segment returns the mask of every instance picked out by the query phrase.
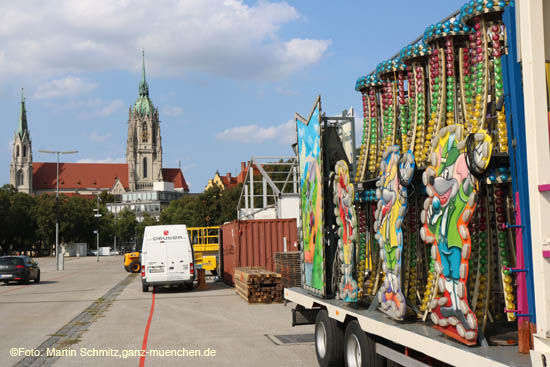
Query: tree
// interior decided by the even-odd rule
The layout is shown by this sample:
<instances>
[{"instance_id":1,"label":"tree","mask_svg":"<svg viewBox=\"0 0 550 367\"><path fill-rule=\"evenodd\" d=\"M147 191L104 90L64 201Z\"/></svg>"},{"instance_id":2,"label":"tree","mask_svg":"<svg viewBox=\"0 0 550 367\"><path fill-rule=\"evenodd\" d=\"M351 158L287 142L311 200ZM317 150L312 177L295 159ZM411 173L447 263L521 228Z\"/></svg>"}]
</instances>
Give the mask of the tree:
<instances>
[{"instance_id":1,"label":"tree","mask_svg":"<svg viewBox=\"0 0 550 367\"><path fill-rule=\"evenodd\" d=\"M0 190L0 219L1 221L0 228L2 232L0 243L2 247L2 253L28 251L34 250L34 244L36 229L36 222L33 214L35 203L34 198L27 194L17 192L13 186L9 185L4 185Z\"/></svg>"},{"instance_id":2,"label":"tree","mask_svg":"<svg viewBox=\"0 0 550 367\"><path fill-rule=\"evenodd\" d=\"M118 238L124 243L129 243L135 239L137 222L134 212L127 208L126 208L118 214L117 219L116 233Z\"/></svg>"},{"instance_id":3,"label":"tree","mask_svg":"<svg viewBox=\"0 0 550 367\"><path fill-rule=\"evenodd\" d=\"M238 203L242 189L242 184L238 185L224 190L220 199L220 216L218 222L219 225L228 222L232 221L237 219L237 209Z\"/></svg>"},{"instance_id":4,"label":"tree","mask_svg":"<svg viewBox=\"0 0 550 367\"><path fill-rule=\"evenodd\" d=\"M41 248L47 249L47 253L51 256L55 239L55 230L56 208L55 204L56 200L55 196L46 194L44 194L37 197L34 215L35 217L37 226L36 231L36 236Z\"/></svg>"},{"instance_id":5,"label":"tree","mask_svg":"<svg viewBox=\"0 0 550 367\"><path fill-rule=\"evenodd\" d=\"M64 243L80 242L92 243L94 238L93 232L97 227L97 220L94 215L95 202L79 197L72 197L68 198L64 195L61 195L59 200L60 210L60 237Z\"/></svg>"},{"instance_id":6,"label":"tree","mask_svg":"<svg viewBox=\"0 0 550 367\"><path fill-rule=\"evenodd\" d=\"M9 218L10 218L11 198L16 192L12 185L5 185L0 188L0 247L2 248L1 255L7 255L12 245L12 229L10 228L11 224Z\"/></svg>"},{"instance_id":7,"label":"tree","mask_svg":"<svg viewBox=\"0 0 550 367\"><path fill-rule=\"evenodd\" d=\"M160 223L165 224L185 224L188 226L200 226L199 212L200 202L199 197L195 195L186 195L179 199L171 202L168 207L163 210L160 216Z\"/></svg>"},{"instance_id":8,"label":"tree","mask_svg":"<svg viewBox=\"0 0 550 367\"><path fill-rule=\"evenodd\" d=\"M197 218L199 222L199 226L212 226L220 224L220 219L221 207L220 202L223 191L217 186L215 185L199 195L200 204L197 211Z\"/></svg>"},{"instance_id":9,"label":"tree","mask_svg":"<svg viewBox=\"0 0 550 367\"><path fill-rule=\"evenodd\" d=\"M142 243L144 232L145 227L149 226L158 225L159 223L155 217L149 215L149 214L145 213L141 222L138 222L136 226L137 239L138 243Z\"/></svg>"}]
</instances>

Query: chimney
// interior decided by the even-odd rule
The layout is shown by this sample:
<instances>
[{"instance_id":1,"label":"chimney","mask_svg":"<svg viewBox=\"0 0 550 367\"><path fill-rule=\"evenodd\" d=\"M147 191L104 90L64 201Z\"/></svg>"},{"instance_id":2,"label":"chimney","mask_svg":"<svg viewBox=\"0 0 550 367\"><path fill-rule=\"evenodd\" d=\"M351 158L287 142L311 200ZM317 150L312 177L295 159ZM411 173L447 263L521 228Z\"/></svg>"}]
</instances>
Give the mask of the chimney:
<instances>
[{"instance_id":1,"label":"chimney","mask_svg":"<svg viewBox=\"0 0 550 367\"><path fill-rule=\"evenodd\" d=\"M246 167L246 162L241 162L241 172L245 171Z\"/></svg>"}]
</instances>

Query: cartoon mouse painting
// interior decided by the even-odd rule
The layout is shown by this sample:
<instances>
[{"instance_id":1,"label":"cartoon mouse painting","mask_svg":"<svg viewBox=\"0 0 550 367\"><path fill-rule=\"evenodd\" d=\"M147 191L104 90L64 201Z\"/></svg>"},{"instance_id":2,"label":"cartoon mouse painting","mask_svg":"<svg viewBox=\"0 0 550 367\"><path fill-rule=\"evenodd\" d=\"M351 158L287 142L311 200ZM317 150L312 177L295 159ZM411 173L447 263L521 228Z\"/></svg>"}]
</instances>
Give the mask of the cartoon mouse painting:
<instances>
[{"instance_id":1,"label":"cartoon mouse painting","mask_svg":"<svg viewBox=\"0 0 550 367\"><path fill-rule=\"evenodd\" d=\"M428 195L421 216L422 223L421 236L425 242L432 245L431 254L435 261L434 269L438 276L437 285L439 292L430 303L431 319L437 329L450 336L466 344L475 344L478 332L477 318L468 305L467 290L468 265L471 251L471 242L468 226L475 209L478 180L476 175L481 173L487 166L491 155L492 142L490 137L483 129L463 140L463 127L459 125L451 125L440 130L432 145L431 164L423 174L423 181Z\"/></svg>"}]
</instances>

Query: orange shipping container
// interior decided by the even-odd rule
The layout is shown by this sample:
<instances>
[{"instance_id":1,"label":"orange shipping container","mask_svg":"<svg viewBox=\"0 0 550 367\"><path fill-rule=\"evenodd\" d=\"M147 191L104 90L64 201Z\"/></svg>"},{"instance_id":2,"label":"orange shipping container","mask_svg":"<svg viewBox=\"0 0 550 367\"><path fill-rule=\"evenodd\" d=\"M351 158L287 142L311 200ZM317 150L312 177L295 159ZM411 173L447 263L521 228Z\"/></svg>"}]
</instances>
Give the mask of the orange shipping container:
<instances>
[{"instance_id":1,"label":"orange shipping container","mask_svg":"<svg viewBox=\"0 0 550 367\"><path fill-rule=\"evenodd\" d=\"M294 251L299 251L297 236L297 228L296 219L261 219L257 220L252 220L234 221L221 226L220 231L222 248L220 249L222 256L223 278L225 282L232 284L233 280L234 269L238 267L259 266L271 271L275 271L274 260L275 252Z\"/></svg>"}]
</instances>

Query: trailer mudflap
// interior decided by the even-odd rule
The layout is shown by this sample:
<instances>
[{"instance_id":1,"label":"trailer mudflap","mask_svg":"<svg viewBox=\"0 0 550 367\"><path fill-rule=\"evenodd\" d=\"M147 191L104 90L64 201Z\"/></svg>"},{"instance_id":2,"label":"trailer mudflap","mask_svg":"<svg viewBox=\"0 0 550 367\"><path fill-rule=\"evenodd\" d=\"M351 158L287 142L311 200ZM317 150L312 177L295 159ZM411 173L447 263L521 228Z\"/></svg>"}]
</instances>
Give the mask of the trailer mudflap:
<instances>
[{"instance_id":1,"label":"trailer mudflap","mask_svg":"<svg viewBox=\"0 0 550 367\"><path fill-rule=\"evenodd\" d=\"M307 325L315 324L315 321L317 314L321 309L321 308L306 309L306 308L300 305L298 305L292 309L292 327L296 326Z\"/></svg>"}]
</instances>

